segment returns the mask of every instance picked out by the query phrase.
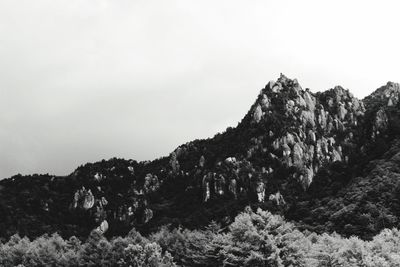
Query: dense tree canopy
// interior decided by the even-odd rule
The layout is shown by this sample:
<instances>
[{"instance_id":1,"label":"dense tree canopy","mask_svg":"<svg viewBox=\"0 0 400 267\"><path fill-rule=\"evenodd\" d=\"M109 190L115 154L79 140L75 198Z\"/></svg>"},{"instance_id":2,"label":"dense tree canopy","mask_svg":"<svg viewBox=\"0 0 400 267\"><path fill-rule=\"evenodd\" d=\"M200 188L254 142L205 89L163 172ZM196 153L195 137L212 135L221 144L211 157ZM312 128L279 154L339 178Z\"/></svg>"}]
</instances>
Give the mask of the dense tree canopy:
<instances>
[{"instance_id":1,"label":"dense tree canopy","mask_svg":"<svg viewBox=\"0 0 400 267\"><path fill-rule=\"evenodd\" d=\"M158 231L145 238L135 230L131 230L127 236L107 239L97 231L93 231L83 243L74 236L65 240L57 234L45 235L31 241L27 237L21 238L17 235L12 236L8 241L0 245L0 266L7 266L147 266L151 267L166 266L291 266L302 266L306 267L319 266L365 266L369 267L384 266L400 266L400 231L396 229L386 229L369 241L364 241L356 237L345 238L337 234L318 234L306 231L301 233L292 223L286 222L282 217L260 209L254 212L249 206L244 212L239 214L227 229L221 229L219 225L213 222L203 230L191 230L164 226Z\"/></svg>"}]
</instances>

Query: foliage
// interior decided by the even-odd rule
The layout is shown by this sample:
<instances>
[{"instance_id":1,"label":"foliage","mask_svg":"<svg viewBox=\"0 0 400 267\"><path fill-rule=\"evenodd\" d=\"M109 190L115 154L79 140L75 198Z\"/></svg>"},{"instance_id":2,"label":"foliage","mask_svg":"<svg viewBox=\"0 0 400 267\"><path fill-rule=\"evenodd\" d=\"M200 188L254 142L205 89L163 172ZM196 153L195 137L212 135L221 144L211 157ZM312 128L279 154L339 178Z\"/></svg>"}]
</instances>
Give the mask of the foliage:
<instances>
[{"instance_id":1,"label":"foliage","mask_svg":"<svg viewBox=\"0 0 400 267\"><path fill-rule=\"evenodd\" d=\"M249 207L236 217L234 222L226 229L221 229L214 223L202 230L192 230L177 228L162 227L159 231L146 238L142 236L134 228L126 237L119 237L108 240L97 231L93 231L83 244L75 237L65 240L57 234L42 236L32 241L25 237L21 238L17 235L12 236L9 241L0 245L0 266L144 266L159 267L177 266L174 262L182 266L308 266L313 267L344 266L349 267L364 266L368 267L385 266L392 267L400 265L400 231L396 229L386 229L369 241L365 241L355 237L346 238L336 234L320 234L299 231L294 224L285 221L282 217L260 209L254 212Z\"/></svg>"},{"instance_id":2,"label":"foliage","mask_svg":"<svg viewBox=\"0 0 400 267\"><path fill-rule=\"evenodd\" d=\"M0 244L0 266L100 266L133 266L140 267L144 266L153 267L171 267L175 265L169 253L162 253L161 247L157 244L141 237L129 235L123 238L121 237L115 238L109 241L96 231L93 231L83 244L75 237L65 240L57 234L50 236L45 235L34 240L30 241L27 237L21 238L17 235L12 236L9 241L4 244Z\"/></svg>"}]
</instances>

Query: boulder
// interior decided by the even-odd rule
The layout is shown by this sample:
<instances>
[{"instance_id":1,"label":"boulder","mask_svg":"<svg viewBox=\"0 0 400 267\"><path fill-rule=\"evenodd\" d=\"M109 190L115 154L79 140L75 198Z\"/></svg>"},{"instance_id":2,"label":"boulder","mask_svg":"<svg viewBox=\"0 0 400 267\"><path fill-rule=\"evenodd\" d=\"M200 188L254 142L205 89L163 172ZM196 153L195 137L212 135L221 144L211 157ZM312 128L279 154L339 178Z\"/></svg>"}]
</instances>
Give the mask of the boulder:
<instances>
[{"instance_id":1,"label":"boulder","mask_svg":"<svg viewBox=\"0 0 400 267\"><path fill-rule=\"evenodd\" d=\"M331 108L335 107L334 106L334 100L331 98L330 97L327 101L328 106Z\"/></svg>"},{"instance_id":2,"label":"boulder","mask_svg":"<svg viewBox=\"0 0 400 267\"><path fill-rule=\"evenodd\" d=\"M222 175L218 175L214 180L214 192L220 195L222 195L224 194L225 180L224 176Z\"/></svg>"},{"instance_id":3,"label":"boulder","mask_svg":"<svg viewBox=\"0 0 400 267\"><path fill-rule=\"evenodd\" d=\"M256 190L257 198L258 202L264 202L265 196L265 186L263 182L258 182L256 186Z\"/></svg>"},{"instance_id":4,"label":"boulder","mask_svg":"<svg viewBox=\"0 0 400 267\"><path fill-rule=\"evenodd\" d=\"M85 187L80 188L82 189L77 190L74 194L73 202L71 203L70 207L74 209L79 208L86 210L90 209L94 206L95 200L95 199L90 189L88 190L87 191Z\"/></svg>"},{"instance_id":5,"label":"boulder","mask_svg":"<svg viewBox=\"0 0 400 267\"><path fill-rule=\"evenodd\" d=\"M296 100L296 104L301 107L306 107L307 105L307 104L304 98L303 98L300 94Z\"/></svg>"},{"instance_id":6,"label":"boulder","mask_svg":"<svg viewBox=\"0 0 400 267\"><path fill-rule=\"evenodd\" d=\"M225 164L231 165L232 164L236 164L237 161L235 157L230 157L226 158L224 162L225 162Z\"/></svg>"},{"instance_id":7,"label":"boulder","mask_svg":"<svg viewBox=\"0 0 400 267\"><path fill-rule=\"evenodd\" d=\"M314 131L313 130L309 130L308 134L308 138L311 143L315 143L316 141L316 135Z\"/></svg>"},{"instance_id":8,"label":"boulder","mask_svg":"<svg viewBox=\"0 0 400 267\"><path fill-rule=\"evenodd\" d=\"M281 193L279 191L274 194L272 194L269 196L269 200L273 202L274 204L278 206L285 205L286 203Z\"/></svg>"},{"instance_id":9,"label":"boulder","mask_svg":"<svg viewBox=\"0 0 400 267\"><path fill-rule=\"evenodd\" d=\"M388 124L388 118L384 110L382 109L380 109L376 114L375 118L374 127L375 130L385 130L387 128Z\"/></svg>"},{"instance_id":10,"label":"boulder","mask_svg":"<svg viewBox=\"0 0 400 267\"><path fill-rule=\"evenodd\" d=\"M253 121L257 123L259 123L262 117L262 110L260 105L257 105L254 111L253 116Z\"/></svg>"},{"instance_id":11,"label":"boulder","mask_svg":"<svg viewBox=\"0 0 400 267\"><path fill-rule=\"evenodd\" d=\"M293 156L293 164L295 165L299 165L299 166L303 164L303 150L299 143L296 143L293 148L293 152L292 150Z\"/></svg>"},{"instance_id":12,"label":"boulder","mask_svg":"<svg viewBox=\"0 0 400 267\"><path fill-rule=\"evenodd\" d=\"M314 145L309 145L307 151L307 159L308 161L312 161L314 159L314 155L315 149Z\"/></svg>"},{"instance_id":13,"label":"boulder","mask_svg":"<svg viewBox=\"0 0 400 267\"><path fill-rule=\"evenodd\" d=\"M149 222L153 217L153 211L150 209L146 208L144 211L143 218L143 223L145 223L145 224Z\"/></svg>"},{"instance_id":14,"label":"boulder","mask_svg":"<svg viewBox=\"0 0 400 267\"><path fill-rule=\"evenodd\" d=\"M103 234L108 230L109 226L108 222L105 220L103 220L100 225L95 229L102 234Z\"/></svg>"},{"instance_id":15,"label":"boulder","mask_svg":"<svg viewBox=\"0 0 400 267\"><path fill-rule=\"evenodd\" d=\"M313 128L315 127L315 117L314 112L303 110L301 113L301 114L300 118L304 126L309 126Z\"/></svg>"},{"instance_id":16,"label":"boulder","mask_svg":"<svg viewBox=\"0 0 400 267\"><path fill-rule=\"evenodd\" d=\"M83 209L87 210L93 207L94 205L95 200L93 195L90 189L85 193L82 206L83 208Z\"/></svg>"},{"instance_id":17,"label":"boulder","mask_svg":"<svg viewBox=\"0 0 400 267\"><path fill-rule=\"evenodd\" d=\"M229 190L233 195L236 200L237 198L237 183L235 179L231 179L229 185Z\"/></svg>"},{"instance_id":18,"label":"boulder","mask_svg":"<svg viewBox=\"0 0 400 267\"><path fill-rule=\"evenodd\" d=\"M270 130L269 133L269 137L273 137L274 135L273 131Z\"/></svg>"},{"instance_id":19,"label":"boulder","mask_svg":"<svg viewBox=\"0 0 400 267\"><path fill-rule=\"evenodd\" d=\"M332 132L332 131L334 128L334 126L332 122L329 122L327 126L326 131L328 133Z\"/></svg>"},{"instance_id":20,"label":"boulder","mask_svg":"<svg viewBox=\"0 0 400 267\"><path fill-rule=\"evenodd\" d=\"M262 108L267 109L269 108L271 104L270 99L266 96L268 95L263 94L263 96L261 100Z\"/></svg>"},{"instance_id":21,"label":"boulder","mask_svg":"<svg viewBox=\"0 0 400 267\"><path fill-rule=\"evenodd\" d=\"M101 173L97 173L94 175L94 179L99 182L100 181L103 179L103 175Z\"/></svg>"},{"instance_id":22,"label":"boulder","mask_svg":"<svg viewBox=\"0 0 400 267\"><path fill-rule=\"evenodd\" d=\"M290 145L294 145L295 143L295 136L293 134L289 133L287 133L285 139L284 143L286 143Z\"/></svg>"},{"instance_id":23,"label":"boulder","mask_svg":"<svg viewBox=\"0 0 400 267\"><path fill-rule=\"evenodd\" d=\"M291 153L291 149L290 148L287 144L283 144L282 147L282 151L283 157L289 157Z\"/></svg>"},{"instance_id":24,"label":"boulder","mask_svg":"<svg viewBox=\"0 0 400 267\"><path fill-rule=\"evenodd\" d=\"M290 99L290 100L287 101L286 106L286 111L288 112L292 112L295 106L295 102L294 101Z\"/></svg>"},{"instance_id":25,"label":"boulder","mask_svg":"<svg viewBox=\"0 0 400 267\"><path fill-rule=\"evenodd\" d=\"M358 99L354 98L352 98L352 104L353 110L359 110L361 108L360 101Z\"/></svg>"},{"instance_id":26,"label":"boulder","mask_svg":"<svg viewBox=\"0 0 400 267\"><path fill-rule=\"evenodd\" d=\"M282 86L280 82L277 82L272 88L272 92L274 93L278 93L282 90Z\"/></svg>"},{"instance_id":27,"label":"boulder","mask_svg":"<svg viewBox=\"0 0 400 267\"><path fill-rule=\"evenodd\" d=\"M311 166L306 168L306 172L304 176L301 178L303 178L302 182L304 190L305 189L307 189L310 185L312 182L314 175L314 171L312 167Z\"/></svg>"},{"instance_id":28,"label":"boulder","mask_svg":"<svg viewBox=\"0 0 400 267\"><path fill-rule=\"evenodd\" d=\"M341 155L340 154L337 150L333 150L332 153L332 162L338 161L342 161Z\"/></svg>"},{"instance_id":29,"label":"boulder","mask_svg":"<svg viewBox=\"0 0 400 267\"><path fill-rule=\"evenodd\" d=\"M203 194L203 201L206 202L210 199L211 194L210 189L210 181L207 175L204 175L202 184Z\"/></svg>"},{"instance_id":30,"label":"boulder","mask_svg":"<svg viewBox=\"0 0 400 267\"><path fill-rule=\"evenodd\" d=\"M275 86L276 82L272 80L270 82L269 80L268 87L271 91L274 86Z\"/></svg>"},{"instance_id":31,"label":"boulder","mask_svg":"<svg viewBox=\"0 0 400 267\"><path fill-rule=\"evenodd\" d=\"M314 112L315 108L315 98L311 96L311 95L307 90L304 94L304 100L306 104L307 109L311 111L312 112Z\"/></svg>"},{"instance_id":32,"label":"boulder","mask_svg":"<svg viewBox=\"0 0 400 267\"><path fill-rule=\"evenodd\" d=\"M343 103L340 103L338 109L338 116L340 120L344 120L347 113L347 112L346 108L345 108Z\"/></svg>"},{"instance_id":33,"label":"boulder","mask_svg":"<svg viewBox=\"0 0 400 267\"><path fill-rule=\"evenodd\" d=\"M108 202L104 196L103 196L100 201L101 201L101 205L104 206L108 205Z\"/></svg>"}]
</instances>

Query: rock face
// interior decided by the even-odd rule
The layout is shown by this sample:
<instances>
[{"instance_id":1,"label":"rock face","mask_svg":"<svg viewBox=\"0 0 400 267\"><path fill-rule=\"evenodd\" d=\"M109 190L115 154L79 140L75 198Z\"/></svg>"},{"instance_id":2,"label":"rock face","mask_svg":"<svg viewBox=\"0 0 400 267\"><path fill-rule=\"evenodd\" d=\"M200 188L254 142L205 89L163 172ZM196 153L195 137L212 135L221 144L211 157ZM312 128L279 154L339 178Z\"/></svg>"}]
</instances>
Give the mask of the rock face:
<instances>
[{"instance_id":1,"label":"rock face","mask_svg":"<svg viewBox=\"0 0 400 267\"><path fill-rule=\"evenodd\" d=\"M262 116L256 116L258 124L263 124L267 132L280 133L273 141L262 133L255 138L255 145L249 149L249 155L253 155L255 150L263 150L259 152L266 155L271 154L273 158L265 162L267 168L278 169L284 167L298 169L292 174L303 186L305 191L308 188L321 165L341 161L356 151L352 151L353 140L348 139L345 143L342 137L355 131L358 124L363 118L365 110L363 103L355 98L346 90L339 86L322 93L314 94L308 90L302 90L297 81L289 79L282 75L273 85L274 91L269 84L261 91L259 99L260 103L255 105L255 110L249 112L255 114L266 114ZM385 127L385 117L379 113L376 121L377 127ZM268 98L268 105L263 105L264 100ZM278 116L280 121L276 121Z\"/></svg>"},{"instance_id":2,"label":"rock face","mask_svg":"<svg viewBox=\"0 0 400 267\"><path fill-rule=\"evenodd\" d=\"M279 191L274 194L272 194L269 196L269 200L273 202L274 204L278 206L285 205L286 203L283 197Z\"/></svg>"},{"instance_id":3,"label":"rock face","mask_svg":"<svg viewBox=\"0 0 400 267\"><path fill-rule=\"evenodd\" d=\"M253 117L254 121L257 123L262 119L262 110L260 105L257 105L254 112Z\"/></svg>"},{"instance_id":4,"label":"rock face","mask_svg":"<svg viewBox=\"0 0 400 267\"><path fill-rule=\"evenodd\" d=\"M349 169L349 179L354 178L356 172L364 169L367 163L378 159L388 148L383 145L392 142L400 131L399 101L400 97L400 85L390 82L362 100L357 99L347 90L339 86L324 92L314 93L308 89L303 89L298 82L282 75L275 81L269 82L262 90L247 114L237 126L206 140L197 140L181 145L167 157L139 163L133 160L112 159L82 166L67 177L43 177L34 181L20 177L0 181L0 203L7 203L0 207L4 214L0 229L11 229L14 214L30 214L27 210L37 205L42 212L34 220L49 223L47 218L53 216L56 220L42 229L65 224L67 234L76 232L76 228L83 227L87 231L94 229L113 235L129 230L133 227L147 231L162 224L182 224L192 227L205 225L211 220L233 215L242 206L249 203L284 211L297 209L301 198L306 195L317 194L313 190L322 184L333 184L330 193L334 194L349 181L330 179L338 170ZM17 201L11 202L7 199L18 195L33 184L37 186L36 191L40 200L23 206ZM20 229L30 229L25 224ZM22 222L29 221L27 216Z\"/></svg>"},{"instance_id":5,"label":"rock face","mask_svg":"<svg viewBox=\"0 0 400 267\"><path fill-rule=\"evenodd\" d=\"M396 106L399 102L400 94L400 86L398 83L388 82L386 85L379 88L374 92L370 95L365 98L364 100L365 104L371 107L373 106L392 107Z\"/></svg>"},{"instance_id":6,"label":"rock face","mask_svg":"<svg viewBox=\"0 0 400 267\"><path fill-rule=\"evenodd\" d=\"M82 188L76 191L74 195L73 201L71 205L72 208L77 209L75 208L80 208L86 210L90 209L94 206L95 200L95 199L90 189L88 190L85 189L85 187L82 187Z\"/></svg>"},{"instance_id":7,"label":"rock face","mask_svg":"<svg viewBox=\"0 0 400 267\"><path fill-rule=\"evenodd\" d=\"M101 222L101 224L95 229L98 231L102 234L103 234L108 230L109 226L107 221L105 220Z\"/></svg>"}]
</instances>

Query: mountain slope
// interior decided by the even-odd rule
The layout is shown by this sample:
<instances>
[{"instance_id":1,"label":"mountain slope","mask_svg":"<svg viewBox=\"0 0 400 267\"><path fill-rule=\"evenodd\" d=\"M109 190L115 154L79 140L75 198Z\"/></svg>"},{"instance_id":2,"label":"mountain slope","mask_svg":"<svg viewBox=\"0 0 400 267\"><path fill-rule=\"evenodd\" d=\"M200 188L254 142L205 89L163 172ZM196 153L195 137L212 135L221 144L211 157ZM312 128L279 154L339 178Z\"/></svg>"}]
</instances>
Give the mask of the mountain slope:
<instances>
[{"instance_id":1,"label":"mountain slope","mask_svg":"<svg viewBox=\"0 0 400 267\"><path fill-rule=\"evenodd\" d=\"M297 81L282 76L276 81L270 82L260 93L250 110L236 128L229 128L224 132L209 139L190 142L179 147L167 157L148 162L137 162L132 160L112 159L82 166L66 177L56 177L48 175L18 176L0 181L0 225L0 236L7 237L16 232L24 235L35 236L48 232L58 232L65 236L85 236L94 228L109 235L123 234L135 227L143 232L148 232L164 224L184 225L190 228L202 227L214 219L226 225L248 204L283 214L298 223L300 227L317 231L336 231L347 235L356 234L365 238L369 238L383 228L398 225L400 214L400 187L398 183L398 155L400 148L399 85L390 82L362 100L355 99L349 91L339 86L324 92L314 94L307 89L303 90Z\"/></svg>"}]
</instances>

